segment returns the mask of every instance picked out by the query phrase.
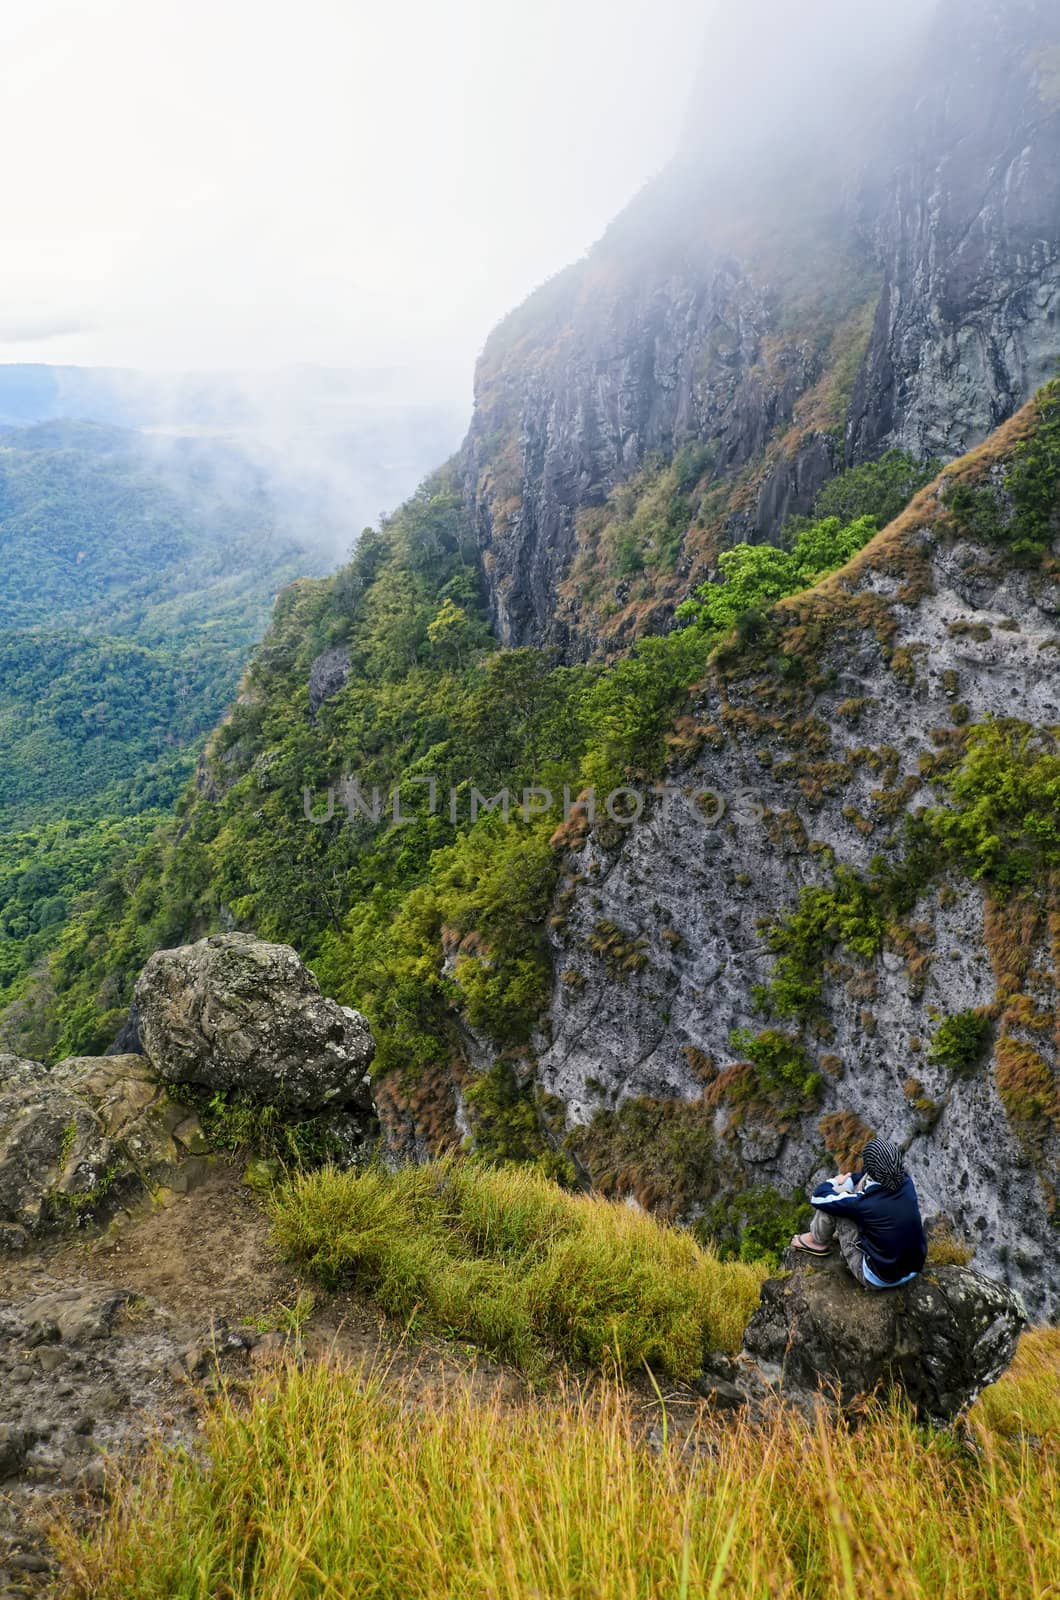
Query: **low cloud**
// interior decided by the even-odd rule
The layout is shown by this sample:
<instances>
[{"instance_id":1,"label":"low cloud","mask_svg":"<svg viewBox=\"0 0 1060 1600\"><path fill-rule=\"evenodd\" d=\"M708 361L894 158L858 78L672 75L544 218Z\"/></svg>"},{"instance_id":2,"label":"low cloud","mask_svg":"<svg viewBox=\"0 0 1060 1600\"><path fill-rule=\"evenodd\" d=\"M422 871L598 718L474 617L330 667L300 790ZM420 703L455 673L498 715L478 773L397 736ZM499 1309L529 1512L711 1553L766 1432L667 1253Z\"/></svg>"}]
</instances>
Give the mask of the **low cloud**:
<instances>
[{"instance_id":1,"label":"low cloud","mask_svg":"<svg viewBox=\"0 0 1060 1600\"><path fill-rule=\"evenodd\" d=\"M96 324L76 314L44 313L29 312L19 315L0 316L0 343L34 343L91 332Z\"/></svg>"}]
</instances>

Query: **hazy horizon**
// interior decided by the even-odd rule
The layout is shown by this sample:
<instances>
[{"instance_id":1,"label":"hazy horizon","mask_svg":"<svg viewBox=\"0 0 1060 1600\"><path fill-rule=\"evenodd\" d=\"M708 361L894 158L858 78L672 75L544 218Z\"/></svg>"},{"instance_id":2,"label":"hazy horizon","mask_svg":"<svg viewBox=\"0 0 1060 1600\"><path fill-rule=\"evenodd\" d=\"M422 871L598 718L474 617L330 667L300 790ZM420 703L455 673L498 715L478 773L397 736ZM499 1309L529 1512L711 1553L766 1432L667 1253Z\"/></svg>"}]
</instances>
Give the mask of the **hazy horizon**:
<instances>
[{"instance_id":1,"label":"hazy horizon","mask_svg":"<svg viewBox=\"0 0 1060 1600\"><path fill-rule=\"evenodd\" d=\"M809 0L796 17L778 0L750 0L734 15L718 0L665 0L650 10L635 0L544 0L535 10L463 0L392 13L334 0L308 0L291 29L280 6L239 0L165 0L146 9L130 0L40 0L34 10L0 14L6 73L0 128L21 158L8 164L6 250L0 261L0 402L20 386L12 366L56 368L60 401L38 412L167 431L224 432L289 496L319 507L337 554L347 551L362 526L398 504L456 448L471 416L473 366L493 326L536 288L589 250L644 185L682 153L739 181L762 158L821 164L873 123L863 112L937 0L895 0L885 15L851 31L844 0ZM832 89L818 95L822 62Z\"/></svg>"},{"instance_id":2,"label":"hazy horizon","mask_svg":"<svg viewBox=\"0 0 1060 1600\"><path fill-rule=\"evenodd\" d=\"M546 0L534 10L467 0L394 11L309 0L290 27L285 9L241 0L138 6L131 0L41 0L31 11L11 7L0 20L6 82L0 124L11 161L6 189L7 248L0 266L0 362L127 368L150 372L260 372L302 368L399 371L404 402L469 399L473 364L493 324L551 274L586 251L634 192L673 155L700 56L706 13L691 0L664 0L650 11L631 0Z\"/></svg>"}]
</instances>

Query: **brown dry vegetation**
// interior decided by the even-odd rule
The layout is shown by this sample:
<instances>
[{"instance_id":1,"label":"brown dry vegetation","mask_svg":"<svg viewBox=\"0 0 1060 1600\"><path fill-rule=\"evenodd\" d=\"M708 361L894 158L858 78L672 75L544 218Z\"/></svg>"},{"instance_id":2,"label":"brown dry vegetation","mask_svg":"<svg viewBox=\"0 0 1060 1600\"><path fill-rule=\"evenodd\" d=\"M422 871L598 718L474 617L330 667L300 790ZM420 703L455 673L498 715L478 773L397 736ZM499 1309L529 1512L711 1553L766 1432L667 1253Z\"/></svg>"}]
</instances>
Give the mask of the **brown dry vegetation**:
<instances>
[{"instance_id":1,"label":"brown dry vegetation","mask_svg":"<svg viewBox=\"0 0 1060 1600\"><path fill-rule=\"evenodd\" d=\"M826 1149L841 1171L858 1171L864 1145L877 1134L856 1113L849 1111L838 1111L824 1115L818 1123L818 1129L824 1140Z\"/></svg>"}]
</instances>

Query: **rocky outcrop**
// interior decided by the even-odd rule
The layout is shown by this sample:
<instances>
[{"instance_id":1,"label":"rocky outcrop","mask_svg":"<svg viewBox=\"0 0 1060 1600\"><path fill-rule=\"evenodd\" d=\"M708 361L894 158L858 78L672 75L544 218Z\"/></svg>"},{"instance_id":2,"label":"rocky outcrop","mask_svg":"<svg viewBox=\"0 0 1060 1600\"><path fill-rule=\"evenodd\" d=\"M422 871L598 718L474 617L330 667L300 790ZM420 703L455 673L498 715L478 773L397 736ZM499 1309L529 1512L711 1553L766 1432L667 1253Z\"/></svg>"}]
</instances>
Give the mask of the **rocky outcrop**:
<instances>
[{"instance_id":1,"label":"rocky outcrop","mask_svg":"<svg viewBox=\"0 0 1060 1600\"><path fill-rule=\"evenodd\" d=\"M790 1272L765 1282L759 1306L746 1331L744 1350L764 1376L789 1394L830 1393L845 1410L856 1411L868 1396L881 1391L898 1390L924 1422L949 1423L1008 1368L1027 1319L1022 1305L1013 1292L973 1271L953 1265L927 1270L908 1285L892 1291L869 1291L858 1285L837 1255L820 1261L789 1260Z\"/></svg>"},{"instance_id":2,"label":"rocky outcrop","mask_svg":"<svg viewBox=\"0 0 1060 1600\"><path fill-rule=\"evenodd\" d=\"M348 1109L371 1115L372 1103L367 1073L375 1051L371 1031L363 1015L322 996L314 978L290 946L271 944L243 932L214 935L189 946L155 952L137 981L135 998L143 1047L155 1070L167 1081L239 1093L253 1100L295 1112Z\"/></svg>"},{"instance_id":3,"label":"rocky outcrop","mask_svg":"<svg viewBox=\"0 0 1060 1600\"><path fill-rule=\"evenodd\" d=\"M200 1181L210 1160L210 1148L197 1116L164 1081L231 1091L299 1116L322 1111L316 1132L338 1159L352 1157L376 1129L367 1073L374 1049L369 1026L359 1015L323 998L310 974L289 948L234 933L154 956L141 978L135 1015L149 1056L131 1053L69 1058L54 1066L0 1054L0 1250L22 1250L33 1240L66 1227L104 1221L147 1198L164 1202Z\"/></svg>"},{"instance_id":4,"label":"rocky outcrop","mask_svg":"<svg viewBox=\"0 0 1060 1600\"><path fill-rule=\"evenodd\" d=\"M333 646L321 652L311 663L309 682L309 698L310 712L314 716L323 704L340 690L348 680L351 668L349 650L342 646Z\"/></svg>"},{"instance_id":5,"label":"rocky outcrop","mask_svg":"<svg viewBox=\"0 0 1060 1600\"><path fill-rule=\"evenodd\" d=\"M0 1056L0 1248L17 1249L54 1227L100 1217L132 1195L187 1188L203 1167L208 1149L196 1116L166 1093L142 1056L121 1055L102 1058L69 1058L50 1070L39 1063Z\"/></svg>"}]
</instances>

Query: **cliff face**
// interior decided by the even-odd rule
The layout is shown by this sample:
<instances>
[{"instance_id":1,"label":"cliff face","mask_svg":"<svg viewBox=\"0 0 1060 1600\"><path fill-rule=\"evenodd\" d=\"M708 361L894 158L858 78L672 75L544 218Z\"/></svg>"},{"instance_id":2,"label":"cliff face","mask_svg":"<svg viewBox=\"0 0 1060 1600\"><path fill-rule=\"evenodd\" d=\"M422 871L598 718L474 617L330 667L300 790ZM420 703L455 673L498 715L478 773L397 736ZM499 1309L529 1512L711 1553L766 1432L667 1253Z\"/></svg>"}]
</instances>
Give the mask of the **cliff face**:
<instances>
[{"instance_id":1,"label":"cliff face","mask_svg":"<svg viewBox=\"0 0 1060 1600\"><path fill-rule=\"evenodd\" d=\"M946 1L887 104L875 105L864 129L850 93L847 127L825 126L801 138L798 96L768 149L719 167L706 136L634 202L589 256L541 290L493 334L480 364L466 470L467 496L486 570L493 620L505 644L554 642L570 656L617 647L642 630L665 626L675 597L710 569L720 547L738 537L775 541L787 517L807 510L818 487L844 459L853 464L896 444L919 457L953 457L980 441L1050 376L1057 350L1060 273L1060 20L1047 4L954 6ZM651 490L656 456L668 459L693 440L701 449L691 495L675 511L665 562L624 563L606 548L616 486L631 484L634 499Z\"/></svg>"},{"instance_id":2,"label":"cliff face","mask_svg":"<svg viewBox=\"0 0 1060 1600\"><path fill-rule=\"evenodd\" d=\"M783 301L732 257L703 246L683 253L659 276L654 262L634 261L618 240L541 292L517 317L534 316L534 332L520 339L508 323L494 335L479 367L476 410L467 446L468 495L482 553L495 627L506 645L556 641L575 656L587 654L609 630L619 639L665 617L668 599L688 585L691 560L678 561L644 597L650 604L618 631L596 628L565 583L587 538L582 513L603 507L615 486L635 476L655 452L666 459L693 440L710 452L701 471L724 491L717 511L692 533L687 515L681 541L703 547L702 571L717 547L722 523L765 538L792 512L806 509L835 464L836 443L823 424L788 440L798 403L830 375L827 345L822 353L808 338L777 337ZM863 314L863 263L852 272L855 303L811 312L839 324ZM620 614L636 599L617 573L613 603ZM744 491L739 512L729 501L737 484Z\"/></svg>"},{"instance_id":3,"label":"cliff face","mask_svg":"<svg viewBox=\"0 0 1060 1600\"><path fill-rule=\"evenodd\" d=\"M959 72L923 75L912 116L913 150L896 175L875 233L886 276L870 346L854 392L848 438L858 459L895 444L920 456L955 456L980 441L1055 372L1060 341L1060 20L1053 5L990 7L986 28L968 30L959 49Z\"/></svg>"},{"instance_id":4,"label":"cliff face","mask_svg":"<svg viewBox=\"0 0 1060 1600\"><path fill-rule=\"evenodd\" d=\"M1035 733L1060 725L1060 688L1053 665L1060 600L1054 562L1032 572L968 531L947 509L960 483L1005 502L1001 487L1029 421L1023 413L976 456L965 459L834 579L779 606L769 647L722 654L678 742L696 753L669 772L672 795L620 838L606 828L573 835L555 949L555 986L536 1074L542 1089L565 1104L575 1147L594 1182L694 1215L753 1208L755 1191L800 1192L829 1161L855 1162L869 1129L906 1143L927 1216L944 1216L976 1249L976 1265L1022 1289L1034 1310L1055 1309L1060 1112L1056 1062L1060 877L1042 862L1011 886L943 856L935 834L920 842L905 820L944 804L980 723L1001 718L996 773L984 757L964 800L983 802L990 783L1031 765ZM968 1048L950 1047L962 1029Z\"/></svg>"}]
</instances>

